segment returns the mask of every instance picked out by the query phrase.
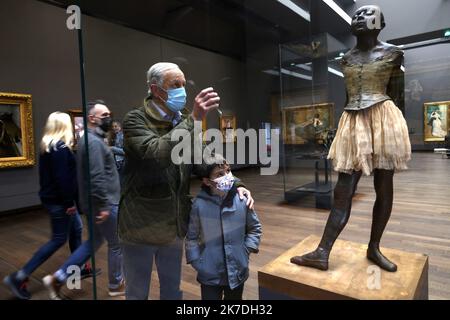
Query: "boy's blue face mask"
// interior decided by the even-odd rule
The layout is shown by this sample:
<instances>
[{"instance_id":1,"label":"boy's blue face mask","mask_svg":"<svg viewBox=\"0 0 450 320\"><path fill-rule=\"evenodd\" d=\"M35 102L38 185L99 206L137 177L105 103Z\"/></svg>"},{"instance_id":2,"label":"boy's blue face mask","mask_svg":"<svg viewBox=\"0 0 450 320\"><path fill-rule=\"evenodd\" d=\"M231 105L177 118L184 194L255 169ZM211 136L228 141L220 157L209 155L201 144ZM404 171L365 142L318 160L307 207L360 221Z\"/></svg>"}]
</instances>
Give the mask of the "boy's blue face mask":
<instances>
[{"instance_id":1,"label":"boy's blue face mask","mask_svg":"<svg viewBox=\"0 0 450 320\"><path fill-rule=\"evenodd\" d=\"M165 101L166 106L172 111L174 112L178 112L182 110L185 107L186 103L186 99L187 95L184 87L179 87L181 88L177 88L166 90L162 88L160 88L164 91L168 93L168 97L167 101Z\"/></svg>"}]
</instances>

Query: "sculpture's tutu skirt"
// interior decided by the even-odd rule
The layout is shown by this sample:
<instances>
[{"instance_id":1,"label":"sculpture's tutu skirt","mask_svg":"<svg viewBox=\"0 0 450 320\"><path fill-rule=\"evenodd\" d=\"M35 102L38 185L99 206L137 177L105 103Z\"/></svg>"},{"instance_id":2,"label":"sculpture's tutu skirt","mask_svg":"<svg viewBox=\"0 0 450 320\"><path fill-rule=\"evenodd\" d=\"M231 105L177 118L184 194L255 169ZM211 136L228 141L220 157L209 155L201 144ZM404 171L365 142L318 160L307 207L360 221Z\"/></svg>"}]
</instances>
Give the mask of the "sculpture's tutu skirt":
<instances>
[{"instance_id":1,"label":"sculpture's tutu skirt","mask_svg":"<svg viewBox=\"0 0 450 320\"><path fill-rule=\"evenodd\" d=\"M349 173L353 171L361 171L366 175L370 175L374 169L399 170L403 170L407 169L407 162L411 157L411 146L406 122L401 112L391 100L388 100L377 104L367 109L356 111L344 111L340 119L335 138L330 148L328 158L333 160L334 171Z\"/></svg>"}]
</instances>

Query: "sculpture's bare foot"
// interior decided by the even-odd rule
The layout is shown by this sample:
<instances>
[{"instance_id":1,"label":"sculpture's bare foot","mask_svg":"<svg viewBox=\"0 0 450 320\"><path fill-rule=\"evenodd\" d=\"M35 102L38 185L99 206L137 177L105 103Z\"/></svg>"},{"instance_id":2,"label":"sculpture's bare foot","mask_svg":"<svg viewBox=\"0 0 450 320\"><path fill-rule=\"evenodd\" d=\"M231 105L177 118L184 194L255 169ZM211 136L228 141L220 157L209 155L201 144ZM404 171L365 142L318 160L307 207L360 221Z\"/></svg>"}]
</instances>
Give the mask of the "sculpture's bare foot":
<instances>
[{"instance_id":1,"label":"sculpture's bare foot","mask_svg":"<svg viewBox=\"0 0 450 320\"><path fill-rule=\"evenodd\" d=\"M397 265L392 262L382 254L380 250L378 245L369 245L367 252L367 258L383 269L390 272L396 272L397 270Z\"/></svg>"},{"instance_id":2,"label":"sculpture's bare foot","mask_svg":"<svg viewBox=\"0 0 450 320\"><path fill-rule=\"evenodd\" d=\"M321 248L317 248L316 250L310 253L300 256L295 256L290 259L290 262L297 265L315 268L321 270L328 270L328 262L329 252L328 252Z\"/></svg>"}]
</instances>

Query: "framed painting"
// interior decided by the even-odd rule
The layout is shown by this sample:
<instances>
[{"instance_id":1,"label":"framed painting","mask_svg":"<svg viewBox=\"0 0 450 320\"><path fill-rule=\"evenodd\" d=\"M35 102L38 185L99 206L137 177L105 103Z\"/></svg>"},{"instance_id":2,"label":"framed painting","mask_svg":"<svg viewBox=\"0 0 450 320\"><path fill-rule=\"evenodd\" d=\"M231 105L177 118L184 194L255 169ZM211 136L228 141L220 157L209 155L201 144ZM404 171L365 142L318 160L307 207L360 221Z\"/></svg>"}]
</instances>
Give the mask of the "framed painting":
<instances>
[{"instance_id":1,"label":"framed painting","mask_svg":"<svg viewBox=\"0 0 450 320\"><path fill-rule=\"evenodd\" d=\"M326 103L322 104L286 107L282 109L282 128L283 140L285 144L303 144L312 143L326 139L328 131L334 128L334 103Z\"/></svg>"},{"instance_id":2,"label":"framed painting","mask_svg":"<svg viewBox=\"0 0 450 320\"><path fill-rule=\"evenodd\" d=\"M450 126L449 122L450 112L450 101L443 102L432 102L424 104L424 142L439 142L444 141Z\"/></svg>"},{"instance_id":3,"label":"framed painting","mask_svg":"<svg viewBox=\"0 0 450 320\"><path fill-rule=\"evenodd\" d=\"M75 149L77 145L79 140L83 137L84 131L83 113L81 109L71 109L66 112L71 116L74 134L74 147Z\"/></svg>"},{"instance_id":4,"label":"framed painting","mask_svg":"<svg viewBox=\"0 0 450 320\"><path fill-rule=\"evenodd\" d=\"M236 116L234 115L224 115L220 116L220 128L219 128L222 133L223 142L229 143L230 142L235 142L236 138Z\"/></svg>"},{"instance_id":5,"label":"framed painting","mask_svg":"<svg viewBox=\"0 0 450 320\"><path fill-rule=\"evenodd\" d=\"M0 168L10 168L31 166L35 165L35 152L33 128L32 107L32 96L27 94L7 93L0 92Z\"/></svg>"}]
</instances>

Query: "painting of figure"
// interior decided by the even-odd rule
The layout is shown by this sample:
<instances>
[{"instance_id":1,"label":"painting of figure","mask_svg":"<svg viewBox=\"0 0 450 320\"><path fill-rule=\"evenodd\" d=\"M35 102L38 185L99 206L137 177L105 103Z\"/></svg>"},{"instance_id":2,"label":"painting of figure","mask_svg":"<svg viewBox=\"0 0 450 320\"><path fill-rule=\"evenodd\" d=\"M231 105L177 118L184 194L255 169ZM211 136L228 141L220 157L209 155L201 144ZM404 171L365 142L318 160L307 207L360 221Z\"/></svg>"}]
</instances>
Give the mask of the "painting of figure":
<instances>
[{"instance_id":1,"label":"painting of figure","mask_svg":"<svg viewBox=\"0 0 450 320\"><path fill-rule=\"evenodd\" d=\"M325 138L327 134L328 130L332 129L334 125L334 105L330 103L324 104L287 107L282 109L283 121L283 139L285 144L301 144L314 143Z\"/></svg>"},{"instance_id":2,"label":"painting of figure","mask_svg":"<svg viewBox=\"0 0 450 320\"><path fill-rule=\"evenodd\" d=\"M223 142L225 142L230 143L235 141L236 137L236 117L233 115L224 115L220 117L220 129L222 133L223 138Z\"/></svg>"},{"instance_id":3,"label":"painting of figure","mask_svg":"<svg viewBox=\"0 0 450 320\"><path fill-rule=\"evenodd\" d=\"M71 109L66 112L71 116L74 133L74 149L76 149L76 147L81 138L83 137L84 133L84 128L83 113L82 109Z\"/></svg>"},{"instance_id":4,"label":"painting of figure","mask_svg":"<svg viewBox=\"0 0 450 320\"><path fill-rule=\"evenodd\" d=\"M450 105L450 102L436 102L432 103L426 103L424 106L424 140L427 142L440 141L444 141L446 135L449 129L448 119L449 120L448 114Z\"/></svg>"},{"instance_id":5,"label":"painting of figure","mask_svg":"<svg viewBox=\"0 0 450 320\"><path fill-rule=\"evenodd\" d=\"M20 105L6 104L0 104L0 158L19 157L23 155L22 144L22 135L20 117Z\"/></svg>"},{"instance_id":6,"label":"painting of figure","mask_svg":"<svg viewBox=\"0 0 450 320\"><path fill-rule=\"evenodd\" d=\"M27 166L31 166L35 164L34 142L33 128L31 95L16 93L6 93L0 92L0 169L5 168L10 168Z\"/></svg>"}]
</instances>

